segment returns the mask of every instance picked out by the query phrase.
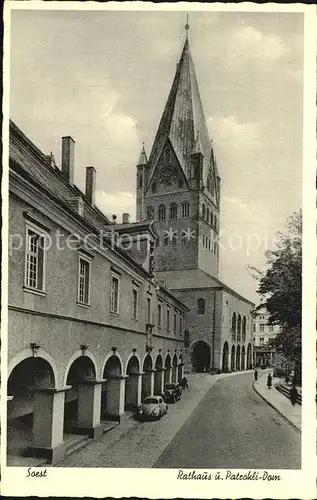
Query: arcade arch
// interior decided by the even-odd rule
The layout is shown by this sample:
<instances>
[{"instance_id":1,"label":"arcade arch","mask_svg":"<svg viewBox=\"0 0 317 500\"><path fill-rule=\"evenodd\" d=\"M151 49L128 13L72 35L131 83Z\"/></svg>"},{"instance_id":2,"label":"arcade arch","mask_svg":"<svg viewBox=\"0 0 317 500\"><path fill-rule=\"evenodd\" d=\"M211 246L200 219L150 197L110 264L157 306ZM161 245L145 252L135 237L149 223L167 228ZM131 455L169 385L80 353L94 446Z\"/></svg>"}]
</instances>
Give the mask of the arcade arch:
<instances>
[{"instance_id":1,"label":"arcade arch","mask_svg":"<svg viewBox=\"0 0 317 500\"><path fill-rule=\"evenodd\" d=\"M140 386L139 381L141 376L140 371L140 363L138 358L134 355L129 358L127 365L126 372L127 379L126 377L125 382L125 410L132 410L136 408L140 403Z\"/></svg>"},{"instance_id":2,"label":"arcade arch","mask_svg":"<svg viewBox=\"0 0 317 500\"><path fill-rule=\"evenodd\" d=\"M236 355L236 369L238 372L241 368L241 352L240 345L237 346Z\"/></svg>"},{"instance_id":3,"label":"arcade arch","mask_svg":"<svg viewBox=\"0 0 317 500\"><path fill-rule=\"evenodd\" d=\"M235 371L235 359L236 361L235 354L236 356L235 351L235 346L233 345L231 349L231 370L232 372Z\"/></svg>"},{"instance_id":4,"label":"arcade arch","mask_svg":"<svg viewBox=\"0 0 317 500\"><path fill-rule=\"evenodd\" d=\"M229 342L225 341L223 346L222 361L222 372L228 372L229 370L229 348L228 343Z\"/></svg>"},{"instance_id":5,"label":"arcade arch","mask_svg":"<svg viewBox=\"0 0 317 500\"><path fill-rule=\"evenodd\" d=\"M171 382L171 359L170 354L167 354L165 359L164 370L164 385Z\"/></svg>"},{"instance_id":6,"label":"arcade arch","mask_svg":"<svg viewBox=\"0 0 317 500\"><path fill-rule=\"evenodd\" d=\"M95 384L92 383L96 380L96 369L94 364L90 357L83 355L73 360L68 370L66 381L66 385L72 387L65 392L64 415L64 431L70 433L76 433L80 427L91 428L100 422L99 408L95 410Z\"/></svg>"},{"instance_id":7,"label":"arcade arch","mask_svg":"<svg viewBox=\"0 0 317 500\"><path fill-rule=\"evenodd\" d=\"M163 384L164 380L163 373L164 373L163 368L163 360L161 354L159 354L156 359L155 364L154 385L154 394L157 395L161 395L163 392Z\"/></svg>"},{"instance_id":8,"label":"arcade arch","mask_svg":"<svg viewBox=\"0 0 317 500\"><path fill-rule=\"evenodd\" d=\"M143 363L143 367L142 371L144 372L142 378L142 385L141 400L143 401L144 398L153 394L154 378L153 361L151 355L148 353L145 357Z\"/></svg>"},{"instance_id":9,"label":"arcade arch","mask_svg":"<svg viewBox=\"0 0 317 500\"><path fill-rule=\"evenodd\" d=\"M208 371L210 367L210 347L206 342L202 341L198 341L193 345L192 352L192 365L195 371L199 373Z\"/></svg>"},{"instance_id":10,"label":"arcade arch","mask_svg":"<svg viewBox=\"0 0 317 500\"><path fill-rule=\"evenodd\" d=\"M177 355L175 354L173 355L172 368L172 382L175 383L177 382L177 370L178 364Z\"/></svg>"},{"instance_id":11,"label":"arcade arch","mask_svg":"<svg viewBox=\"0 0 317 500\"><path fill-rule=\"evenodd\" d=\"M125 378L122 375L122 364L120 358L115 354L111 354L106 360L103 370L102 378L106 381L102 383L101 404L101 419L108 420L119 420L124 410L124 400L123 395Z\"/></svg>"},{"instance_id":12,"label":"arcade arch","mask_svg":"<svg viewBox=\"0 0 317 500\"><path fill-rule=\"evenodd\" d=\"M243 344L241 352L241 370L245 370L245 347Z\"/></svg>"}]
</instances>

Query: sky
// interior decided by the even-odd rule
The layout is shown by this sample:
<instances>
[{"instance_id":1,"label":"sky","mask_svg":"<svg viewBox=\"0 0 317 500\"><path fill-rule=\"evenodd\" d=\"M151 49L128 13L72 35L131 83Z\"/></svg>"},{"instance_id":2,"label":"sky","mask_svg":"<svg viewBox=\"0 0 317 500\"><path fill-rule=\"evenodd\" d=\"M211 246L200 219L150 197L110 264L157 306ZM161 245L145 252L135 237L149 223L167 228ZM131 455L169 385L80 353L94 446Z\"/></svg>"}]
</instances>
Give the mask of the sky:
<instances>
[{"instance_id":1,"label":"sky","mask_svg":"<svg viewBox=\"0 0 317 500\"><path fill-rule=\"evenodd\" d=\"M10 70L10 116L29 138L47 155L51 150L60 166L61 136L70 135L76 140L75 160L75 184L84 192L85 168L93 164L97 171L97 206L108 215L129 212L135 220L135 167L143 142L149 155L158 125L174 76L176 67L185 39L186 12L146 11L47 11L12 11ZM301 207L303 52L303 15L297 13L217 12L195 12L189 14L189 38L208 129L214 145L221 180L220 249L220 279L250 300L258 304L257 283L251 276L248 265L263 269L266 249L274 247L274 235L285 226L287 218Z\"/></svg>"}]
</instances>

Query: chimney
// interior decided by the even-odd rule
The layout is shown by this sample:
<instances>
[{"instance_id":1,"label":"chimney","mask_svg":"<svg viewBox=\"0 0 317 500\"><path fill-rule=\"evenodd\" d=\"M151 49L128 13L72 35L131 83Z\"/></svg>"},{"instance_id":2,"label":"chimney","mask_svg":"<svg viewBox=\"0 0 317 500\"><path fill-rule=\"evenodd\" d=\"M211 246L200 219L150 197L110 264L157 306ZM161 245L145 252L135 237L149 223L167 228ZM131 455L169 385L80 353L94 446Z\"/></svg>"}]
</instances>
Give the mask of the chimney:
<instances>
[{"instance_id":1,"label":"chimney","mask_svg":"<svg viewBox=\"0 0 317 500\"><path fill-rule=\"evenodd\" d=\"M70 136L62 137L62 171L65 177L70 184L74 184L74 161L75 145L75 141Z\"/></svg>"},{"instance_id":2,"label":"chimney","mask_svg":"<svg viewBox=\"0 0 317 500\"><path fill-rule=\"evenodd\" d=\"M96 171L94 167L90 166L86 168L86 181L85 194L88 202L93 208L95 204L95 197L96 177Z\"/></svg>"},{"instance_id":3,"label":"chimney","mask_svg":"<svg viewBox=\"0 0 317 500\"><path fill-rule=\"evenodd\" d=\"M128 213L123 213L122 216L122 223L125 224L129 224L130 222L130 214Z\"/></svg>"}]
</instances>

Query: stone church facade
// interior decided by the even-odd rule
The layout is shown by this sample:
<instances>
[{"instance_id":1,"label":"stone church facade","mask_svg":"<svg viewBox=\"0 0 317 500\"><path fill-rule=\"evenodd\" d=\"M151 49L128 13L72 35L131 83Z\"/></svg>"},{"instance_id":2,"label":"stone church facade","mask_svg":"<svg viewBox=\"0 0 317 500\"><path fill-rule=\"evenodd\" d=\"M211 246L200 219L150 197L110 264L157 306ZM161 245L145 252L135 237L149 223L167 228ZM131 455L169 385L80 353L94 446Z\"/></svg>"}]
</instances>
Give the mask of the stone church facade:
<instances>
[{"instance_id":1,"label":"stone church facade","mask_svg":"<svg viewBox=\"0 0 317 500\"><path fill-rule=\"evenodd\" d=\"M251 311L254 304L227 286L219 280L219 246L221 181L212 143L209 137L189 42L187 35L173 82L158 128L149 159L143 147L137 166L137 220L153 220L159 235L155 254L157 278L177 297L186 304L189 309L185 316L186 330L186 371L205 371L214 370L233 371L252 367L252 322Z\"/></svg>"}]
</instances>

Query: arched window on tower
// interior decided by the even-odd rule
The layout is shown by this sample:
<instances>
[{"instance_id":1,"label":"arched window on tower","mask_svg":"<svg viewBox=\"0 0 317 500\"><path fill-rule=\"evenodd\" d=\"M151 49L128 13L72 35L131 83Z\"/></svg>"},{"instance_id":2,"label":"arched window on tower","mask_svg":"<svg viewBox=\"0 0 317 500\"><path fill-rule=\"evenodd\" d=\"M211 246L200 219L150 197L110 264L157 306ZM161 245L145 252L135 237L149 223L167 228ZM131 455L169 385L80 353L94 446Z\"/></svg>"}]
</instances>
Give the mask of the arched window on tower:
<instances>
[{"instance_id":1,"label":"arched window on tower","mask_svg":"<svg viewBox=\"0 0 317 500\"><path fill-rule=\"evenodd\" d=\"M172 238L172 246L176 246L177 244L177 235L173 233Z\"/></svg>"},{"instance_id":2,"label":"arched window on tower","mask_svg":"<svg viewBox=\"0 0 317 500\"><path fill-rule=\"evenodd\" d=\"M153 182L152 187L152 193L156 193L157 191L157 186L155 182Z\"/></svg>"},{"instance_id":3,"label":"arched window on tower","mask_svg":"<svg viewBox=\"0 0 317 500\"><path fill-rule=\"evenodd\" d=\"M199 298L197 301L197 310L199 315L201 315L205 314L205 300L203 298Z\"/></svg>"},{"instance_id":4,"label":"arched window on tower","mask_svg":"<svg viewBox=\"0 0 317 500\"><path fill-rule=\"evenodd\" d=\"M170 219L177 219L177 205L176 203L172 203L170 206Z\"/></svg>"},{"instance_id":5,"label":"arched window on tower","mask_svg":"<svg viewBox=\"0 0 317 500\"><path fill-rule=\"evenodd\" d=\"M138 175L137 184L138 184L138 188L142 188L143 183L142 180L142 175L140 175L142 174Z\"/></svg>"},{"instance_id":6,"label":"arched window on tower","mask_svg":"<svg viewBox=\"0 0 317 500\"><path fill-rule=\"evenodd\" d=\"M204 204L202 206L202 218L205 219L206 212L206 208Z\"/></svg>"},{"instance_id":7,"label":"arched window on tower","mask_svg":"<svg viewBox=\"0 0 317 500\"><path fill-rule=\"evenodd\" d=\"M163 204L159 206L158 211L158 219L164 221L166 220L166 209L165 204L164 206Z\"/></svg>"},{"instance_id":8,"label":"arched window on tower","mask_svg":"<svg viewBox=\"0 0 317 500\"><path fill-rule=\"evenodd\" d=\"M214 217L214 228L217 232L217 218L215 214Z\"/></svg>"},{"instance_id":9,"label":"arched window on tower","mask_svg":"<svg viewBox=\"0 0 317 500\"><path fill-rule=\"evenodd\" d=\"M189 202L183 202L182 205L182 217L189 217L190 213L190 206Z\"/></svg>"},{"instance_id":10,"label":"arched window on tower","mask_svg":"<svg viewBox=\"0 0 317 500\"><path fill-rule=\"evenodd\" d=\"M213 226L213 214L211 210L210 217L210 225Z\"/></svg>"},{"instance_id":11,"label":"arched window on tower","mask_svg":"<svg viewBox=\"0 0 317 500\"><path fill-rule=\"evenodd\" d=\"M206 220L209 225L210 214L210 210L211 209L207 208L206 215Z\"/></svg>"},{"instance_id":12,"label":"arched window on tower","mask_svg":"<svg viewBox=\"0 0 317 500\"><path fill-rule=\"evenodd\" d=\"M181 234L181 239L182 245L185 245L186 243L187 235L186 231L183 230Z\"/></svg>"}]
</instances>

